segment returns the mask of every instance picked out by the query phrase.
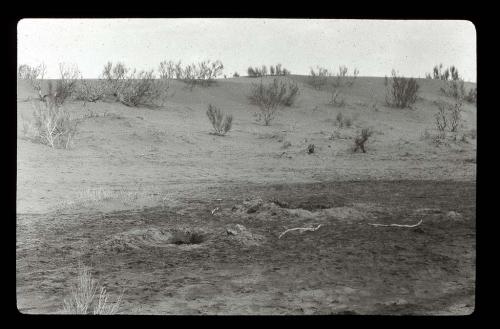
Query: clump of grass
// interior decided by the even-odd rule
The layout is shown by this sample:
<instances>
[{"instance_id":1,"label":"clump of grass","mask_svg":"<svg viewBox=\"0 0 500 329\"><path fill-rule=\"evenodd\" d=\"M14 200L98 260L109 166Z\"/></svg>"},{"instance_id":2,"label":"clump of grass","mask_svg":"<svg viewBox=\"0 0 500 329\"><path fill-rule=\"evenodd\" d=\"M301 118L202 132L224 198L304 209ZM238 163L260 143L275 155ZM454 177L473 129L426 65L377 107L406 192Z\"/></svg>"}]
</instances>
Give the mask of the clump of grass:
<instances>
[{"instance_id":1,"label":"clump of grass","mask_svg":"<svg viewBox=\"0 0 500 329\"><path fill-rule=\"evenodd\" d=\"M63 312L67 314L82 314L107 315L116 314L120 306L123 294L123 293L118 297L114 303L108 301L109 296L104 287L99 287L97 280L93 279L90 268L85 266L79 266L77 280L76 284L72 287L70 297L63 302ZM96 301L96 295L98 289L99 293Z\"/></svg>"},{"instance_id":2,"label":"clump of grass","mask_svg":"<svg viewBox=\"0 0 500 329\"><path fill-rule=\"evenodd\" d=\"M232 126L233 116L231 115L225 115L220 109L216 107L211 104L209 104L206 114L214 129L216 135L223 136L230 130Z\"/></svg>"}]
</instances>

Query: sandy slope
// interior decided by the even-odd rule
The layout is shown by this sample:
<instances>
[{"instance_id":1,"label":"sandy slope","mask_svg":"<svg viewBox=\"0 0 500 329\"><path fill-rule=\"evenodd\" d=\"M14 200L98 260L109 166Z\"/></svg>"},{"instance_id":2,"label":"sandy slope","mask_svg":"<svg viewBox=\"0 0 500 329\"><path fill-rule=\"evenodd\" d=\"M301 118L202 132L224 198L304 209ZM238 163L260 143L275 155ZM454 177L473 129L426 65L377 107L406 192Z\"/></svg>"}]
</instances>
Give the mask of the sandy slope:
<instances>
[{"instance_id":1,"label":"sandy slope","mask_svg":"<svg viewBox=\"0 0 500 329\"><path fill-rule=\"evenodd\" d=\"M425 130L434 128L435 99L444 99L439 93L440 81L419 80L421 87L420 98L414 109L395 109L384 106L385 92L383 78L359 78L353 87L343 87L342 92L348 104L343 108L328 106L329 92L314 90L304 83L306 77L292 77L300 84L300 95L295 105L285 109L272 125L267 127L255 122L254 114L258 108L248 104L246 97L255 79L243 78L223 80L216 86L208 88L196 88L191 92L185 89L182 83L173 82L170 91L171 95L164 107L155 109L127 107L117 103L100 102L83 107L81 102L68 103L66 107L76 117L81 117L90 110L101 116L84 120L71 150L55 150L42 145L34 144L22 138L22 121L31 116L32 105L24 100L35 95L26 83L20 82L18 88L18 213L40 212L77 206L79 200L88 200L93 191L104 191L109 197L98 205L109 210L173 202L176 196L184 192L189 195L209 185L215 186L229 182L237 183L300 182L369 179L430 179L475 180L475 160L476 140L437 147L421 137ZM211 127L205 113L209 102L234 115L233 130L225 137L210 136ZM365 154L351 152L352 138L361 127L371 127L376 131ZM466 103L464 132L476 128L476 107ZM339 111L355 119L353 127L340 129L334 126L335 116ZM311 143L316 144L316 154L308 155L305 148ZM283 141L290 141L292 146L284 150ZM328 139L334 131L338 135L332 140ZM130 197L123 203L123 192ZM377 112L370 106L377 103Z\"/></svg>"}]
</instances>

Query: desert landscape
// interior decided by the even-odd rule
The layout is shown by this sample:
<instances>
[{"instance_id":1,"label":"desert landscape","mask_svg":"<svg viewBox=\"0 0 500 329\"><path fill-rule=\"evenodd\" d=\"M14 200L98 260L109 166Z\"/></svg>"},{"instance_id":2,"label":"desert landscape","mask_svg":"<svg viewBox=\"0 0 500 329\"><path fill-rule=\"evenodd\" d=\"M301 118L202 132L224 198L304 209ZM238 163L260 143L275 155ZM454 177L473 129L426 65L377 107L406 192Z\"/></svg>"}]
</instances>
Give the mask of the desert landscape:
<instances>
[{"instance_id":1,"label":"desert landscape","mask_svg":"<svg viewBox=\"0 0 500 329\"><path fill-rule=\"evenodd\" d=\"M314 314L465 315L474 312L476 240L476 100L469 97L477 84L430 75L425 78L407 78L395 73L377 77L333 70L322 74L313 68L310 74L248 72L250 76L180 77L154 77L152 84L162 93L161 102L131 104L123 88L113 93L108 88L115 77L92 79L75 78L39 79L20 74L18 89L16 272L18 310L25 314L48 314L79 313L77 300L86 284L94 303L109 314L262 315ZM41 112L60 115L75 126L64 145L49 143ZM413 83L418 86L411 100L401 108L391 101L391 93L402 80L404 89ZM294 87L297 91L287 104L271 91L274 82L289 93ZM87 83L101 92L95 100L76 90ZM64 99L58 98L67 83L74 83L74 90ZM268 123L263 117L271 101L276 107ZM445 91L457 84L466 92L458 96ZM121 79L132 84L149 79L135 77Z\"/></svg>"}]
</instances>

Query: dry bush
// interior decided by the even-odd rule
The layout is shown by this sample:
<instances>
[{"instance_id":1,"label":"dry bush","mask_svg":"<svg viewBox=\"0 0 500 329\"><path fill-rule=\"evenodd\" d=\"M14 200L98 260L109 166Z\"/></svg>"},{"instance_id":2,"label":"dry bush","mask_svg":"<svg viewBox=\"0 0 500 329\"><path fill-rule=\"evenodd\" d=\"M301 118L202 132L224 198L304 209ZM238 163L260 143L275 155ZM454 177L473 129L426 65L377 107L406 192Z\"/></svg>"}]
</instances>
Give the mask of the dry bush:
<instances>
[{"instance_id":1,"label":"dry bush","mask_svg":"<svg viewBox=\"0 0 500 329\"><path fill-rule=\"evenodd\" d=\"M166 96L166 91L169 85L165 85L163 79L155 79L154 72L153 70L149 71L143 71L137 72L134 70L127 74L125 78L120 81L120 86L117 92L117 99L122 103L127 106L135 107L140 105L153 106L158 106L163 104Z\"/></svg>"},{"instance_id":2,"label":"dry bush","mask_svg":"<svg viewBox=\"0 0 500 329\"><path fill-rule=\"evenodd\" d=\"M215 135L224 136L231 128L233 119L232 115L225 115L220 109L216 107L209 103L208 109L206 113L215 131Z\"/></svg>"},{"instance_id":3,"label":"dry bush","mask_svg":"<svg viewBox=\"0 0 500 329\"><path fill-rule=\"evenodd\" d=\"M42 87L41 86L41 82L44 78L46 69L46 67L43 63L35 67L24 64L19 66L18 71L18 78L22 80L27 80L35 91L40 95Z\"/></svg>"},{"instance_id":4,"label":"dry bush","mask_svg":"<svg viewBox=\"0 0 500 329\"><path fill-rule=\"evenodd\" d=\"M416 79L397 76L396 71L392 70L392 79L387 88L388 88L386 96L386 103L390 106L398 108L404 108L409 107L416 102L418 94L419 86Z\"/></svg>"},{"instance_id":5,"label":"dry bush","mask_svg":"<svg viewBox=\"0 0 500 329\"><path fill-rule=\"evenodd\" d=\"M339 87L346 86L351 87L354 83L356 79L359 74L359 69L355 68L351 77L349 74L349 70L347 66L343 65L339 67L339 71L335 74L336 78L333 83L334 87Z\"/></svg>"},{"instance_id":6,"label":"dry bush","mask_svg":"<svg viewBox=\"0 0 500 329\"><path fill-rule=\"evenodd\" d=\"M359 134L355 137L354 141L355 145L354 144L353 152L357 152L359 150L366 154L365 145L368 140L370 136L371 137L373 133L373 131L368 128L363 128Z\"/></svg>"},{"instance_id":7,"label":"dry bush","mask_svg":"<svg viewBox=\"0 0 500 329\"><path fill-rule=\"evenodd\" d=\"M187 85L188 89L192 90L196 86L207 87L213 85L216 81L217 77L221 75L224 67L221 61L217 60L213 62L210 60L205 61L188 65L183 68L180 63L176 64L174 72L175 76Z\"/></svg>"},{"instance_id":8,"label":"dry bush","mask_svg":"<svg viewBox=\"0 0 500 329\"><path fill-rule=\"evenodd\" d=\"M121 303L123 293L118 297L114 303L108 301L109 296L104 287L99 287L97 280L93 279L90 269L87 267L79 267L77 282L72 288L70 298L64 300L63 308L63 312L67 314L72 314L85 315L89 314L100 315L111 315L117 313ZM96 301L97 290L99 290L99 294Z\"/></svg>"},{"instance_id":9,"label":"dry bush","mask_svg":"<svg viewBox=\"0 0 500 329\"><path fill-rule=\"evenodd\" d=\"M103 99L106 93L106 86L104 81L100 80L90 80L80 79L80 80L75 91L75 99L78 100L83 101L85 106L85 103L89 102L93 103L102 99Z\"/></svg>"},{"instance_id":10,"label":"dry bush","mask_svg":"<svg viewBox=\"0 0 500 329\"><path fill-rule=\"evenodd\" d=\"M462 102L456 102L452 104L441 102L436 103L438 107L438 111L435 115L435 119L436 127L441 134L445 134L444 133L448 127L449 132L457 132L462 122Z\"/></svg>"},{"instance_id":11,"label":"dry bush","mask_svg":"<svg viewBox=\"0 0 500 329\"><path fill-rule=\"evenodd\" d=\"M464 100L470 103L476 104L477 102L477 88L471 88L468 93L468 94L464 96Z\"/></svg>"},{"instance_id":12,"label":"dry bush","mask_svg":"<svg viewBox=\"0 0 500 329\"><path fill-rule=\"evenodd\" d=\"M49 146L53 148L63 148L68 149L77 131L77 121L71 118L68 112L62 107L58 105L55 101L49 99L43 102L36 101L32 103L34 108L33 116L34 118L33 122L26 122L24 128L25 135L29 140Z\"/></svg>"},{"instance_id":13,"label":"dry bush","mask_svg":"<svg viewBox=\"0 0 500 329\"><path fill-rule=\"evenodd\" d=\"M117 97L119 91L127 78L127 74L129 70L123 63L118 63L114 65L112 62L108 62L105 66L102 73L101 72L101 77L105 82L106 89L106 93Z\"/></svg>"},{"instance_id":14,"label":"dry bush","mask_svg":"<svg viewBox=\"0 0 500 329\"><path fill-rule=\"evenodd\" d=\"M315 89L320 90L324 88L327 84L328 79L331 75L331 74L326 68L318 67L317 66L318 71L316 72L312 67L310 70L310 74L308 80L308 84L312 86Z\"/></svg>"},{"instance_id":15,"label":"dry bush","mask_svg":"<svg viewBox=\"0 0 500 329\"><path fill-rule=\"evenodd\" d=\"M59 105L63 104L66 100L72 97L77 87L77 83L81 78L81 73L76 65L68 65L60 62L59 66L60 78L56 84L56 93L57 101Z\"/></svg>"},{"instance_id":16,"label":"dry bush","mask_svg":"<svg viewBox=\"0 0 500 329\"><path fill-rule=\"evenodd\" d=\"M266 126L270 124L280 109L286 106L291 106L299 92L298 87L294 82L288 81L283 81L277 78L274 78L272 83L265 85L261 82L260 84L252 84L252 89L248 98L252 104L259 106L260 112L258 115L258 121L263 121Z\"/></svg>"}]
</instances>

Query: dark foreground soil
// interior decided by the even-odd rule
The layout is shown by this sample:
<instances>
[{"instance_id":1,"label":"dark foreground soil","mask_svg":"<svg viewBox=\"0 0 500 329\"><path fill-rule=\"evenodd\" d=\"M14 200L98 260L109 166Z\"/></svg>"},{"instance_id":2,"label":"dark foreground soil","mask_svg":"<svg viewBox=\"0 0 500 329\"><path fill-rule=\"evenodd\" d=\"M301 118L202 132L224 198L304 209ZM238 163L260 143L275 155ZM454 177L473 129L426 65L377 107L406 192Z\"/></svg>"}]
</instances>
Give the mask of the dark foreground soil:
<instances>
[{"instance_id":1,"label":"dark foreground soil","mask_svg":"<svg viewBox=\"0 0 500 329\"><path fill-rule=\"evenodd\" d=\"M475 182L403 181L360 181L310 184L252 185L212 189L213 193L203 198L184 200L181 206L112 213L17 215L17 306L22 313L59 313L76 279L77 266L79 262L92 267L94 277L115 297L124 289L120 313L136 314L469 314L474 310L475 260ZM369 223L416 224L420 219L422 224L413 228L373 226ZM316 227L320 224L319 230L306 232L292 231L279 238L284 230L296 227Z\"/></svg>"}]
</instances>

